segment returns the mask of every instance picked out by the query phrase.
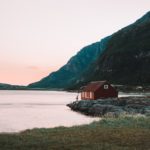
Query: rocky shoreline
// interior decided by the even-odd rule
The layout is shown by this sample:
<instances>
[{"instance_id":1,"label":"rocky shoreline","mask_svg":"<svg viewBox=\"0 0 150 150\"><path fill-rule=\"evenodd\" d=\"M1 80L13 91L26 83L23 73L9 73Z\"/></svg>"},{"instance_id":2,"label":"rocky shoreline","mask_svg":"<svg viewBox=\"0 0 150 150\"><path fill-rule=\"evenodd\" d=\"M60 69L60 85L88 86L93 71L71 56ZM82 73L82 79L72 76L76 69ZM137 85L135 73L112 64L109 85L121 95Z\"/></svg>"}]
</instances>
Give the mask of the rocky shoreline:
<instances>
[{"instance_id":1,"label":"rocky shoreline","mask_svg":"<svg viewBox=\"0 0 150 150\"><path fill-rule=\"evenodd\" d=\"M103 117L101 116L110 117L117 117L121 115L128 114L134 115L137 114L142 114L146 116L150 116L150 97L124 97L116 99L114 98L105 99L93 100L85 100L75 101L69 104L66 105L72 109L72 110L83 113L84 114L92 116L98 116Z\"/></svg>"}]
</instances>

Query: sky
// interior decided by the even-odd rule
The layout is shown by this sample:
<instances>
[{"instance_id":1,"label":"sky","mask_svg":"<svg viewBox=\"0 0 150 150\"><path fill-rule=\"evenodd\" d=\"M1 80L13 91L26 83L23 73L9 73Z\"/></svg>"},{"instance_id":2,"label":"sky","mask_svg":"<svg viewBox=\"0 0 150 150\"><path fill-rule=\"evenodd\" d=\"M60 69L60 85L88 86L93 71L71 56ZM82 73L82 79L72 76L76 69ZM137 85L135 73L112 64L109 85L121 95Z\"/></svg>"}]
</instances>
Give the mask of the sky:
<instances>
[{"instance_id":1,"label":"sky","mask_svg":"<svg viewBox=\"0 0 150 150\"><path fill-rule=\"evenodd\" d=\"M28 84L39 80L52 72L57 70L66 63L74 55L82 48L103 38L132 23L149 11L150 1L148 0L0 0L0 83L5 83L21 85L28 85Z\"/></svg>"}]
</instances>

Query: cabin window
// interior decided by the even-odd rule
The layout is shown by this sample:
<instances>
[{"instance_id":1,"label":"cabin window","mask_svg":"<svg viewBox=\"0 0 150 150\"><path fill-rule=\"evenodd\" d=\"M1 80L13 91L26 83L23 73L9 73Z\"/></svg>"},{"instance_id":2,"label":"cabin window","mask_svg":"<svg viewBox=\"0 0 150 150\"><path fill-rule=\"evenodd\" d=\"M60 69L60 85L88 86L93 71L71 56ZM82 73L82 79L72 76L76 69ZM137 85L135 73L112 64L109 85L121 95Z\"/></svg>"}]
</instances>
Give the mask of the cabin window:
<instances>
[{"instance_id":1,"label":"cabin window","mask_svg":"<svg viewBox=\"0 0 150 150\"><path fill-rule=\"evenodd\" d=\"M86 99L87 95L87 92L84 92L84 96Z\"/></svg>"},{"instance_id":2,"label":"cabin window","mask_svg":"<svg viewBox=\"0 0 150 150\"><path fill-rule=\"evenodd\" d=\"M87 92L87 98L91 97L90 96L90 92Z\"/></svg>"},{"instance_id":3,"label":"cabin window","mask_svg":"<svg viewBox=\"0 0 150 150\"><path fill-rule=\"evenodd\" d=\"M92 100L93 96L93 92L90 92L90 97Z\"/></svg>"},{"instance_id":4,"label":"cabin window","mask_svg":"<svg viewBox=\"0 0 150 150\"><path fill-rule=\"evenodd\" d=\"M108 89L108 85L104 85L104 89Z\"/></svg>"},{"instance_id":5,"label":"cabin window","mask_svg":"<svg viewBox=\"0 0 150 150\"><path fill-rule=\"evenodd\" d=\"M84 92L82 92L81 95L81 97L84 97Z\"/></svg>"},{"instance_id":6,"label":"cabin window","mask_svg":"<svg viewBox=\"0 0 150 150\"><path fill-rule=\"evenodd\" d=\"M83 92L83 96L85 99L86 95L86 92Z\"/></svg>"},{"instance_id":7,"label":"cabin window","mask_svg":"<svg viewBox=\"0 0 150 150\"><path fill-rule=\"evenodd\" d=\"M90 92L85 92L85 98L90 98Z\"/></svg>"}]
</instances>

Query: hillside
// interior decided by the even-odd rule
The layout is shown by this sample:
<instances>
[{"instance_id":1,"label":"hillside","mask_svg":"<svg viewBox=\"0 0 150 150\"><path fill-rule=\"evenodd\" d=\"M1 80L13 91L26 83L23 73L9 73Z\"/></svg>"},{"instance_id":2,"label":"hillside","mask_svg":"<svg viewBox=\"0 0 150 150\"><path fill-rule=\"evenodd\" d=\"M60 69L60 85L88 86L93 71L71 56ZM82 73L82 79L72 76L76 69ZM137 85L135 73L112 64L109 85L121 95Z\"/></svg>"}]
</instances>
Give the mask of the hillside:
<instances>
[{"instance_id":1,"label":"hillside","mask_svg":"<svg viewBox=\"0 0 150 150\"><path fill-rule=\"evenodd\" d=\"M28 86L30 88L42 88L59 89L63 89L72 85L72 82L78 78L89 66L90 65L96 60L99 55L101 55L105 48L108 41L109 41L110 37L106 37L99 42L97 42L85 47L82 49L74 56L62 67L57 71L52 73L46 77L42 79L38 82L33 83Z\"/></svg>"},{"instance_id":2,"label":"hillside","mask_svg":"<svg viewBox=\"0 0 150 150\"><path fill-rule=\"evenodd\" d=\"M31 88L38 88L61 89L76 89L90 81L97 80L107 80L114 84L133 85L150 85L150 68L149 70L150 62L150 12L149 12L134 23L122 29L108 37L105 38L100 41L85 47L82 49L74 56L62 67L57 71L52 73L46 77L35 83L30 84L28 87Z\"/></svg>"},{"instance_id":3,"label":"hillside","mask_svg":"<svg viewBox=\"0 0 150 150\"><path fill-rule=\"evenodd\" d=\"M135 85L149 85L150 83L150 12L148 12L148 13L134 23L120 30L112 35L109 41L103 54L100 56L98 58L88 69L88 70L83 73L80 77L77 82L75 82L71 88L78 88L84 84L90 81L97 80L107 80L114 84Z\"/></svg>"}]
</instances>

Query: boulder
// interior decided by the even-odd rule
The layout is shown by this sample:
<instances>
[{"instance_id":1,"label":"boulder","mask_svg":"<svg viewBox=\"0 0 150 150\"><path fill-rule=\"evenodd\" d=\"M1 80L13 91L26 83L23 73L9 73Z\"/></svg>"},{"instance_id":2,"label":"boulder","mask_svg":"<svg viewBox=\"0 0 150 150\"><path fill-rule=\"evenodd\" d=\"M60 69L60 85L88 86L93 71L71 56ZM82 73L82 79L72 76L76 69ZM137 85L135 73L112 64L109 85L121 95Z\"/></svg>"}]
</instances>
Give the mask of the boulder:
<instances>
[{"instance_id":1,"label":"boulder","mask_svg":"<svg viewBox=\"0 0 150 150\"><path fill-rule=\"evenodd\" d=\"M141 114L150 115L150 98L146 97L122 97L124 98L115 99L111 98L107 99L91 100L86 100L76 101L67 105L69 107L73 110L78 111L85 114L93 116L103 116L116 117L123 114Z\"/></svg>"}]
</instances>

